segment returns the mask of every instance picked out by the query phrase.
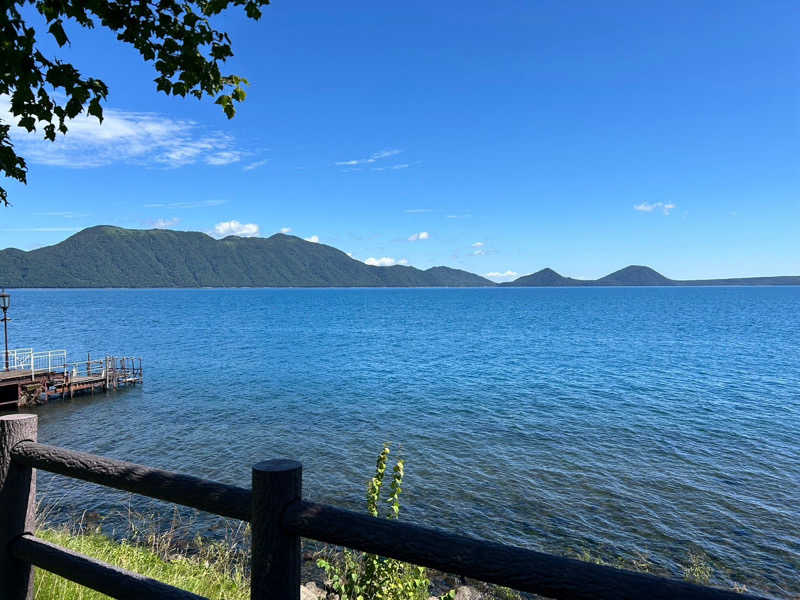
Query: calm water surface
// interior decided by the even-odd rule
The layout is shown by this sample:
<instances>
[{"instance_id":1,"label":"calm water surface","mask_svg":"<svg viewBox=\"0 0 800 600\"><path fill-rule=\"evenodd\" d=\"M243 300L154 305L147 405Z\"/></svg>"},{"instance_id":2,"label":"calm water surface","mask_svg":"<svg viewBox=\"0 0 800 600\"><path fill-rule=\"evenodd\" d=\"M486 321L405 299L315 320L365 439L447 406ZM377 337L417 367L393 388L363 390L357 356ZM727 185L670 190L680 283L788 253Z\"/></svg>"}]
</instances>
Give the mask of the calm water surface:
<instances>
[{"instance_id":1,"label":"calm water surface","mask_svg":"<svg viewBox=\"0 0 800 600\"><path fill-rule=\"evenodd\" d=\"M249 467L258 460L282 456L303 461L306 495L315 500L360 510L367 480L382 442L390 441L408 463L403 518L504 542L558 553L585 550L608 557L644 555L678 576L690 553L703 551L714 565L717 584L743 583L752 591L788 598L800 593L800 349L800 288L600 288L592 289L107 290L15 291L10 315L12 346L65 347L76 361L87 352L143 356L147 383L136 390L49 404L39 409L41 441L249 486ZM126 495L61 478L41 476L40 493L67 513L117 510L130 500ZM149 501L131 500L135 508L147 509Z\"/></svg>"}]
</instances>

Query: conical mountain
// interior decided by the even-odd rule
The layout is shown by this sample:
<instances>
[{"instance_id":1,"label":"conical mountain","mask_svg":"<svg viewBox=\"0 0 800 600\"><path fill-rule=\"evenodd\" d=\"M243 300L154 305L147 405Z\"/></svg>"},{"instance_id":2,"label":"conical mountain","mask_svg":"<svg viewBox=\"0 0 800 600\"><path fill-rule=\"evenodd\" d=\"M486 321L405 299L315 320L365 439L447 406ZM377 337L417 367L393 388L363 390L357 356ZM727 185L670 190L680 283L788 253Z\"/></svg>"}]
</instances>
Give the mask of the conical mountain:
<instances>
[{"instance_id":1,"label":"conical mountain","mask_svg":"<svg viewBox=\"0 0 800 600\"><path fill-rule=\"evenodd\" d=\"M584 282L571 278L565 277L550 268L545 268L537 272L529 275L523 276L511 282L504 284L510 286L531 286L544 287L567 286L582 285Z\"/></svg>"},{"instance_id":2,"label":"conical mountain","mask_svg":"<svg viewBox=\"0 0 800 600\"><path fill-rule=\"evenodd\" d=\"M636 286L659 285L672 285L675 283L650 267L638 265L631 265L598 279L594 281L594 285L629 285Z\"/></svg>"}]
</instances>

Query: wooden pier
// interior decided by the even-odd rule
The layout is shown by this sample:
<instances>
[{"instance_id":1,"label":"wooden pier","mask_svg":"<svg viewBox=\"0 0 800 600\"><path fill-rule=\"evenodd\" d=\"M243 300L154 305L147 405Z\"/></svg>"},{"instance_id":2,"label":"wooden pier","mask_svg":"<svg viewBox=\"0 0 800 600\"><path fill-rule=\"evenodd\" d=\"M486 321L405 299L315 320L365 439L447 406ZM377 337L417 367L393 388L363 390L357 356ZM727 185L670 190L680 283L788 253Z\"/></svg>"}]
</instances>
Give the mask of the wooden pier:
<instances>
[{"instance_id":1,"label":"wooden pier","mask_svg":"<svg viewBox=\"0 0 800 600\"><path fill-rule=\"evenodd\" d=\"M108 356L93 360L89 354L86 361L67 362L66 350L35 352L30 348L12 350L8 351L8 369L6 365L4 353L0 352L0 411L21 407L46 403L52 397L71 398L80 393L94 393L100 391L116 390L122 387L134 386L143 382L142 358Z\"/></svg>"}]
</instances>

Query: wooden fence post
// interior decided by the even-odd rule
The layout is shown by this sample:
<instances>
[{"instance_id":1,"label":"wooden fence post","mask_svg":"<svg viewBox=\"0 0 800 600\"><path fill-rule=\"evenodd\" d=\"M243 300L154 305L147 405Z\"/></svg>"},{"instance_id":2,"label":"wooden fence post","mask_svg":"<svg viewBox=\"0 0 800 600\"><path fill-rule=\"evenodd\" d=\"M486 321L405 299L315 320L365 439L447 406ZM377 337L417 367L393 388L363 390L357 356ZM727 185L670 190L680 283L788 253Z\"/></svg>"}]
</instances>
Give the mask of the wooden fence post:
<instances>
[{"instance_id":1,"label":"wooden fence post","mask_svg":"<svg viewBox=\"0 0 800 600\"><path fill-rule=\"evenodd\" d=\"M24 532L33 533L34 525L35 493L35 473L33 469L12 464L11 457L11 449L18 443L25 440L37 441L37 416L25 414L0 415L0 508L0 568L0 596L5 600L33 600L33 567L12 557L10 551L10 543Z\"/></svg>"},{"instance_id":2,"label":"wooden fence post","mask_svg":"<svg viewBox=\"0 0 800 600\"><path fill-rule=\"evenodd\" d=\"M300 600L300 588L301 550L299 536L287 534L282 529L282 518L287 505L302 498L302 465L298 461L279 459L257 463L252 469L251 564L251 600Z\"/></svg>"}]
</instances>

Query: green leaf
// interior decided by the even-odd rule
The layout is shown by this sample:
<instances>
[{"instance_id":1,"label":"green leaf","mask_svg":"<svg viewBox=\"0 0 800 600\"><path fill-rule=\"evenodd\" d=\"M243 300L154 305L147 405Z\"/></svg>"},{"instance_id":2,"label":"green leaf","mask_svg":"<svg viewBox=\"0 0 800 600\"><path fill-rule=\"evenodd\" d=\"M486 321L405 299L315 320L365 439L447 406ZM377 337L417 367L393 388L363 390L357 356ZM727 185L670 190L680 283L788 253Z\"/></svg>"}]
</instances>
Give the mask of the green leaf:
<instances>
[{"instance_id":1,"label":"green leaf","mask_svg":"<svg viewBox=\"0 0 800 600\"><path fill-rule=\"evenodd\" d=\"M102 123L103 119L103 110L100 104L100 98L96 97L91 100L88 106L87 111L88 114L95 117Z\"/></svg>"},{"instance_id":2,"label":"green leaf","mask_svg":"<svg viewBox=\"0 0 800 600\"><path fill-rule=\"evenodd\" d=\"M70 41L64 31L61 18L50 24L48 31L54 37L59 46L62 47Z\"/></svg>"},{"instance_id":3,"label":"green leaf","mask_svg":"<svg viewBox=\"0 0 800 600\"><path fill-rule=\"evenodd\" d=\"M24 128L28 131L31 132L35 130L35 119L31 116L27 116L19 119L19 126Z\"/></svg>"}]
</instances>

